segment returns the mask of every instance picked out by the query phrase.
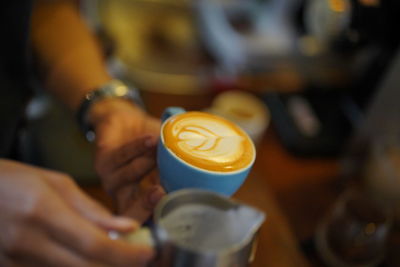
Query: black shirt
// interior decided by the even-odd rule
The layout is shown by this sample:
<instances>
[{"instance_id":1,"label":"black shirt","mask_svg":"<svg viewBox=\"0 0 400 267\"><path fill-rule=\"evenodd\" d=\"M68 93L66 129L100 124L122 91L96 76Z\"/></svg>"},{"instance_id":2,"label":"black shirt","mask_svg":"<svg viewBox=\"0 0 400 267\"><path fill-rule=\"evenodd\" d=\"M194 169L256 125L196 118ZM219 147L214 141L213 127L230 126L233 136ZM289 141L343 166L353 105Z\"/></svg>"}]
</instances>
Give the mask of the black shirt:
<instances>
[{"instance_id":1,"label":"black shirt","mask_svg":"<svg viewBox=\"0 0 400 267\"><path fill-rule=\"evenodd\" d=\"M5 157L9 155L15 138L16 132L24 112L26 104L31 95L30 80L30 63L29 35L30 17L32 5L31 0L20 0L16 1L3 1L0 8L0 109L0 157Z\"/></svg>"}]
</instances>

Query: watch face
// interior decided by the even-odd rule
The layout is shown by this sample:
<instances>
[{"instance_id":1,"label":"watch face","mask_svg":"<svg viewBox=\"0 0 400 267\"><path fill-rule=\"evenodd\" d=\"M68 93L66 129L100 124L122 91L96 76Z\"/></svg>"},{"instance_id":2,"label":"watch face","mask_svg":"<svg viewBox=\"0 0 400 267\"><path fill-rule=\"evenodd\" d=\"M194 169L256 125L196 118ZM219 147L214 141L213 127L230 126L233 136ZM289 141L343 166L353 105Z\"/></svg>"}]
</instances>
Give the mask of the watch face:
<instances>
[{"instance_id":1,"label":"watch face","mask_svg":"<svg viewBox=\"0 0 400 267\"><path fill-rule=\"evenodd\" d=\"M323 44L327 45L336 38L344 31L348 28L351 18L351 4L349 0L308 0L306 4L304 21L307 32Z\"/></svg>"}]
</instances>

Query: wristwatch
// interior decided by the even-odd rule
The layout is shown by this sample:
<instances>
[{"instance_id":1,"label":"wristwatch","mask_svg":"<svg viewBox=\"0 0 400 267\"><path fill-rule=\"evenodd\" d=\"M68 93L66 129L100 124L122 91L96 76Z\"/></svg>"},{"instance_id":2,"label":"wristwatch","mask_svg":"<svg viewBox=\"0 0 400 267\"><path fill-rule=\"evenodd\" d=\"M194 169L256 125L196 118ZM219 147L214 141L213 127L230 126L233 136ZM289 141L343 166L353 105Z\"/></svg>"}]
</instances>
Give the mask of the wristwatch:
<instances>
[{"instance_id":1,"label":"wristwatch","mask_svg":"<svg viewBox=\"0 0 400 267\"><path fill-rule=\"evenodd\" d=\"M143 103L140 97L139 93L137 89L133 87L128 87L122 80L114 79L86 94L80 106L76 115L77 122L80 128L89 142L93 142L95 139L95 134L93 126L90 123L88 119L88 113L92 105L97 102L104 99L109 98L120 98L129 100L141 107L143 107Z\"/></svg>"}]
</instances>

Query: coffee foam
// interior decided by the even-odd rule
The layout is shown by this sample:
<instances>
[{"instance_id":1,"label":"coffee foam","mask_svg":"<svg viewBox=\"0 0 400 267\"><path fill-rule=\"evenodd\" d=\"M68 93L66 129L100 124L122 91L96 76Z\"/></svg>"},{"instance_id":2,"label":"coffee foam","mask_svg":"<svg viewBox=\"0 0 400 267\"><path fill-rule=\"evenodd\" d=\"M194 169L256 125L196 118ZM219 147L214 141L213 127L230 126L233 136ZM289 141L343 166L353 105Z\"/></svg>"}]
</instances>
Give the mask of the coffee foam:
<instances>
[{"instance_id":1,"label":"coffee foam","mask_svg":"<svg viewBox=\"0 0 400 267\"><path fill-rule=\"evenodd\" d=\"M174 117L167 122L163 129L164 142L171 151L183 160L197 167L203 168L207 170L227 172L237 170L248 166L254 158L255 151L252 143L248 136L237 126L231 122L220 117L206 113L200 112L188 112Z\"/></svg>"}]
</instances>

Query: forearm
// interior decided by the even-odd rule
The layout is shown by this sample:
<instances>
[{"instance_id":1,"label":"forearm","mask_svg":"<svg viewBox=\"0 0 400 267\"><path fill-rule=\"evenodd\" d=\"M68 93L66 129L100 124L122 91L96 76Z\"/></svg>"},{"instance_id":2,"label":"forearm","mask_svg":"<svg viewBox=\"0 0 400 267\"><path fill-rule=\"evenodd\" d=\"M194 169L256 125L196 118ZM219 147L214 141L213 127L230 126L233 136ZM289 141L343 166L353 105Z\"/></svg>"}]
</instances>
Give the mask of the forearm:
<instances>
[{"instance_id":1,"label":"forearm","mask_svg":"<svg viewBox=\"0 0 400 267\"><path fill-rule=\"evenodd\" d=\"M106 69L104 60L98 43L81 18L75 1L37 1L32 16L32 41L34 50L36 53L44 70L44 81L46 88L50 90L53 94L65 103L71 110L76 111L86 93L111 79Z\"/></svg>"}]
</instances>

